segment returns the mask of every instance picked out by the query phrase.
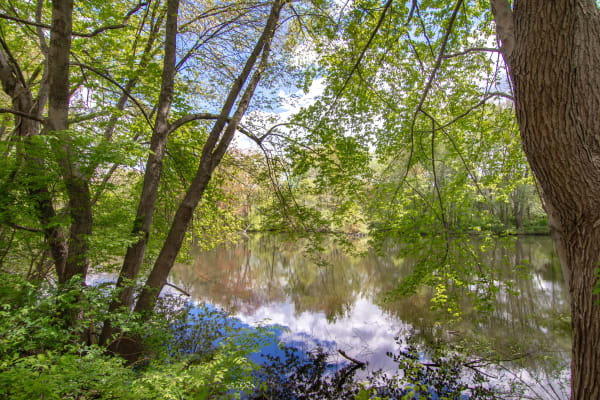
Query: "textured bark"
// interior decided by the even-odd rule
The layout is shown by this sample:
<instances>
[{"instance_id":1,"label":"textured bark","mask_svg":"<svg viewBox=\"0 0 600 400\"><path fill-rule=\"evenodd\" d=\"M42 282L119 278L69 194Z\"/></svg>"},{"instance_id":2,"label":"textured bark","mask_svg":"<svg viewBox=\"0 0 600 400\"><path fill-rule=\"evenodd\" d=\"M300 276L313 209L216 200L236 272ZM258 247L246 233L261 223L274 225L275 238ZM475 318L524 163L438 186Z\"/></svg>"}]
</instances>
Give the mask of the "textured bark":
<instances>
[{"instance_id":1,"label":"textured bark","mask_svg":"<svg viewBox=\"0 0 600 400\"><path fill-rule=\"evenodd\" d=\"M150 150L145 170L143 187L132 233L140 236L139 240L128 248L117 286L122 287L125 281L133 279L137 276L141 267L150 233L162 170L163 162L169 131L169 114L173 99L176 55L177 19L179 4L179 0L169 0L167 10L164 62L161 87L154 129L151 139ZM120 294L119 299L120 303L129 307L132 303L133 293L133 287L127 286Z\"/></svg>"},{"instance_id":2,"label":"textured bark","mask_svg":"<svg viewBox=\"0 0 600 400\"><path fill-rule=\"evenodd\" d=\"M141 293L135 308L136 312L150 311L154 306L157 296L164 285L180 249L194 210L197 205L210 181L213 172L220 162L230 143L240 121L246 110L263 73L267 65L271 42L274 36L281 10L286 0L276 0L272 7L263 32L247 61L242 71L234 83L217 120L210 133L202 153L197 173L193 181L177 211L166 240ZM260 62L243 94L236 110L220 140L221 133L228 120L228 115L257 60L261 54Z\"/></svg>"},{"instance_id":3,"label":"textured bark","mask_svg":"<svg viewBox=\"0 0 600 400\"><path fill-rule=\"evenodd\" d=\"M144 181L132 232L133 236L139 236L138 240L128 247L116 286L121 290L118 296L109 306L109 313L122 306L131 307L133 300L134 289L131 282L138 274L142 265L150 233L158 191L168 136L170 131L169 122L170 109L173 101L176 55L177 26L178 20L179 0L168 0L167 11L162 80L154 128L152 133L149 154L144 175ZM105 321L100 340L100 344L106 344L115 333L115 329L109 321ZM113 343L111 347L112 351L118 351L119 341Z\"/></svg>"},{"instance_id":4,"label":"textured bark","mask_svg":"<svg viewBox=\"0 0 600 400\"><path fill-rule=\"evenodd\" d=\"M573 342L572 349L571 381L572 399L600 399L600 305L594 302L600 299L592 294L596 279L594 272L600 260L600 119L597 114L600 109L600 13L594 0L515 0L512 15L515 43L512 51L504 53L514 88L516 112L525 153L541 187L554 243L563 265L563 270L569 285ZM503 39L500 18L497 22L499 36Z\"/></svg>"},{"instance_id":5,"label":"textured bark","mask_svg":"<svg viewBox=\"0 0 600 400\"><path fill-rule=\"evenodd\" d=\"M70 137L67 131L70 93L69 67L72 29L73 0L54 0L52 4L52 27L50 41L48 63L49 90L48 111L48 129L59 133L62 137L61 144L54 147L65 185L68 197L69 213L71 220L68 248L68 254L64 272L59 278L60 283L65 282L78 274L85 278L89 264L88 254L89 246L89 238L92 233L92 215L89 185L89 179L80 169L75 152L70 143Z\"/></svg>"},{"instance_id":6,"label":"textured bark","mask_svg":"<svg viewBox=\"0 0 600 400\"><path fill-rule=\"evenodd\" d=\"M31 156L29 149L31 145L30 141L32 137L40 133L40 125L37 121L25 117L15 116L16 133L24 149L19 153L24 166L24 172L30 179L26 179L29 197L33 204L40 222L54 262L57 276L63 276L67 258L67 244L62 227L56 224L56 214L52 202L52 196L46 184L35 178L40 172L46 170L41 159ZM47 98L47 90L43 89L48 86L44 83L38 94L38 98L34 100L31 92L23 80L19 68L9 56L6 48L1 48L0 53L0 79L4 91L12 100L12 108L25 114L41 118L42 112L45 106ZM4 189L10 191L10 186ZM11 182L5 182L8 186Z\"/></svg>"}]
</instances>

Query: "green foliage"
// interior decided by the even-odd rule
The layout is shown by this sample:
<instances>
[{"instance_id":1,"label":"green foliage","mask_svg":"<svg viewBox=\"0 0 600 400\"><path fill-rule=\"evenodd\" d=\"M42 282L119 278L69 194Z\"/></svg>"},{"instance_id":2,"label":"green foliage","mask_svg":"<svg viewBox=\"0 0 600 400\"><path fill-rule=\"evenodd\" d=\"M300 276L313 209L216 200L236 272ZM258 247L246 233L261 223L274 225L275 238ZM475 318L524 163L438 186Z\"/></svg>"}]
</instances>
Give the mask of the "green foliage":
<instances>
[{"instance_id":1,"label":"green foliage","mask_svg":"<svg viewBox=\"0 0 600 400\"><path fill-rule=\"evenodd\" d=\"M20 358L2 366L0 374L0 393L8 399L30 399L34 398L57 399L73 398L130 399L136 398L130 390L130 382L134 375L132 369L124 367L124 360L104 355L104 349L95 346L74 346L59 353L50 351Z\"/></svg>"},{"instance_id":2,"label":"green foliage","mask_svg":"<svg viewBox=\"0 0 600 400\"><path fill-rule=\"evenodd\" d=\"M141 363L127 365L124 360L109 353L102 347L86 344L85 336L92 337L95 328L106 316L106 291L100 288L82 288L76 281L61 289L27 282L15 275L3 275L0 281L0 394L3 398L26 399L43 397L48 399L81 398L124 399L180 399L229 398L254 389L252 374L257 366L247 357L262 346L270 337L265 330L254 332L228 325L226 315L216 316L207 312L191 317L188 308L177 308L174 304L164 303L161 313L143 322L129 313L114 313L111 319L122 328L122 335L143 338L145 348ZM67 323L74 314L79 315L74 323Z\"/></svg>"}]
</instances>

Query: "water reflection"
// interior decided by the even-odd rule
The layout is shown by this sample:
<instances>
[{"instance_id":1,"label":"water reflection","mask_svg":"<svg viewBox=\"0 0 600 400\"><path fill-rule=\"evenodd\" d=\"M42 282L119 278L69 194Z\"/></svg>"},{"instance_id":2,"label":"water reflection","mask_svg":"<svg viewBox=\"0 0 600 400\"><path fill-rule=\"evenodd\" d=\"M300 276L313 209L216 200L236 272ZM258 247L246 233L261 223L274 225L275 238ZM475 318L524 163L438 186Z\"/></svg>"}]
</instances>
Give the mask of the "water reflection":
<instances>
[{"instance_id":1,"label":"water reflection","mask_svg":"<svg viewBox=\"0 0 600 400\"><path fill-rule=\"evenodd\" d=\"M384 257L367 248L366 242L356 243L367 250L362 256L348 255L331 244L327 246L325 266L316 266L304 253L301 243L284 241L281 237L255 235L247 240L198 255L193 265L177 265L170 276L174 282L189 292L195 300L206 301L228 310L245 323L251 324L268 321L289 328L283 339L311 349L317 344L342 349L352 356L369 362L372 369L394 367L384 353L398 349L393 337L413 336L425 344L440 340L454 343L485 342L500 355L511 356L519 352L555 355L544 360L567 360L570 346L567 294L558 259L554 254L550 239L546 237L515 238L484 243L472 237L468 246L477 259L474 265L490 266L490 281L480 281L462 289L475 294L494 283L503 283L503 288L494 293L495 309L486 315L477 312L472 300L475 296L464 295L460 298L464 312L461 320L451 325L438 323L448 316L431 308L432 289L418 288L416 295L385 302L385 295L414 270L417 260L402 254L403 244L387 243ZM528 366L535 369L548 367L537 362ZM457 288L448 287L449 293Z\"/></svg>"}]
</instances>

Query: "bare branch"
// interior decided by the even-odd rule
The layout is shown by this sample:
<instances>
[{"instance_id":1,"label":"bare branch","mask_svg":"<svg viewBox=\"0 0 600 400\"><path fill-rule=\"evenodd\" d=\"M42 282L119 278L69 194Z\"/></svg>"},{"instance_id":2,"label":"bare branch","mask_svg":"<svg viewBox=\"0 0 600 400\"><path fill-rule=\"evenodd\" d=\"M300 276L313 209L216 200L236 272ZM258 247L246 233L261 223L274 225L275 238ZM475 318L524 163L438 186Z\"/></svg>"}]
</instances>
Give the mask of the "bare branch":
<instances>
[{"instance_id":1,"label":"bare branch","mask_svg":"<svg viewBox=\"0 0 600 400\"><path fill-rule=\"evenodd\" d=\"M343 350L339 349L338 348L338 353L345 358L350 361L357 365L361 366L361 367L366 365L366 363L353 358L347 355Z\"/></svg>"},{"instance_id":2,"label":"bare branch","mask_svg":"<svg viewBox=\"0 0 600 400\"><path fill-rule=\"evenodd\" d=\"M17 22L27 25L28 25L40 28L45 29L51 30L51 26L46 24L35 22L30 21L8 14L4 13L0 13L0 18Z\"/></svg>"},{"instance_id":3,"label":"bare branch","mask_svg":"<svg viewBox=\"0 0 600 400\"><path fill-rule=\"evenodd\" d=\"M98 28L93 31L89 33L83 33L73 32L73 36L89 38L96 36L106 31L111 30L121 29L126 27L128 25L124 24L119 24L115 25L110 25Z\"/></svg>"},{"instance_id":4,"label":"bare branch","mask_svg":"<svg viewBox=\"0 0 600 400\"><path fill-rule=\"evenodd\" d=\"M15 229L22 230L34 233L44 233L43 230L35 228L31 228L19 225L15 223L10 222L6 222L7 225Z\"/></svg>"},{"instance_id":5,"label":"bare branch","mask_svg":"<svg viewBox=\"0 0 600 400\"><path fill-rule=\"evenodd\" d=\"M69 125L71 124L75 124L91 120L95 118L106 114L106 112L92 112L94 113L75 115L70 118L69 119Z\"/></svg>"},{"instance_id":6,"label":"bare branch","mask_svg":"<svg viewBox=\"0 0 600 400\"><path fill-rule=\"evenodd\" d=\"M500 52L501 50L497 48L475 47L473 48L469 48L463 51L455 53L449 54L447 54L442 57L443 59L447 59L464 55L475 52Z\"/></svg>"},{"instance_id":7,"label":"bare branch","mask_svg":"<svg viewBox=\"0 0 600 400\"><path fill-rule=\"evenodd\" d=\"M214 120L218 119L219 115L210 113L198 113L194 114L189 114L182 117L177 120L169 125L169 134L170 134L185 124L193 121L200 120Z\"/></svg>"},{"instance_id":8,"label":"bare branch","mask_svg":"<svg viewBox=\"0 0 600 400\"><path fill-rule=\"evenodd\" d=\"M43 119L39 118L35 115L23 112L17 110L4 108L0 108L0 114L8 113L16 115L21 117L30 119L38 122L42 123L46 122Z\"/></svg>"},{"instance_id":9,"label":"bare branch","mask_svg":"<svg viewBox=\"0 0 600 400\"><path fill-rule=\"evenodd\" d=\"M188 297L191 297L190 293L179 287L171 283L167 282L165 282L165 286L168 286L173 288L180 292Z\"/></svg>"},{"instance_id":10,"label":"bare branch","mask_svg":"<svg viewBox=\"0 0 600 400\"><path fill-rule=\"evenodd\" d=\"M130 17L138 11L143 7L147 5L148 5L149 2L141 2L136 5L129 11L128 11L123 20L123 23L126 23Z\"/></svg>"}]
</instances>

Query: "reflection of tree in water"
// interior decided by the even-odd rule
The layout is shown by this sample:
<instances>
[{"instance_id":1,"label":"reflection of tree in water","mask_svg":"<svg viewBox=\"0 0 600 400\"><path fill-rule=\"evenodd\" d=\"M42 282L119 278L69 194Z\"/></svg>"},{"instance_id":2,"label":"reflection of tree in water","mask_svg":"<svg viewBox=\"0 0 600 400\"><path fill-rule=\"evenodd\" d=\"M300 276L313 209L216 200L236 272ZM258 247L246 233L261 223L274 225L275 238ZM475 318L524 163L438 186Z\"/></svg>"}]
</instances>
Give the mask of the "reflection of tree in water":
<instances>
[{"instance_id":1,"label":"reflection of tree in water","mask_svg":"<svg viewBox=\"0 0 600 400\"><path fill-rule=\"evenodd\" d=\"M328 252L325 265L316 266L306 258L298 259L296 263L290 266L290 276L288 282L287 292L294 304L297 313L307 312L324 312L330 322L347 314L351 309L361 288L361 279L353 265L351 258L334 248Z\"/></svg>"},{"instance_id":2,"label":"reflection of tree in water","mask_svg":"<svg viewBox=\"0 0 600 400\"><path fill-rule=\"evenodd\" d=\"M460 300L463 312L461 320L450 327L438 324L445 316L431 308L432 289L419 285L414 295L384 302L386 294L397 287L400 281L414 271L419 258L406 252L404 244L388 243L383 257L370 250L365 257L351 256L337 249L333 243L325 244L325 266L318 266L302 253L303 247L301 243L283 241L280 237L254 235L248 240L199 255L192 266L179 265L173 271L173 280L190 291L193 297L207 300L222 307L249 313L265 305L289 301L294 304L296 312L324 313L330 321L343 317L350 311L359 297L371 301L390 316L411 324L425 344L435 342L442 338L446 341L455 342L485 338L498 353L547 348L549 344L556 350L569 350L570 333L564 317L568 313L565 288L558 260L554 257L550 238L525 238L498 240L485 244L475 238L451 248L457 253L450 255L452 262L486 270L485 280L477 275L470 284L460 287L449 283L448 293L456 295ZM486 315L476 311L474 298L495 285L500 290L491 293L495 306ZM427 248L430 258L438 257L435 249ZM469 252L460 252L469 245Z\"/></svg>"},{"instance_id":3,"label":"reflection of tree in water","mask_svg":"<svg viewBox=\"0 0 600 400\"><path fill-rule=\"evenodd\" d=\"M249 311L273 302L282 302L288 298L294 303L296 312L323 312L330 320L342 316L350 309L361 286L361 278L352 267L354 261L342 252L329 245L326 266L316 266L301 254L302 247L282 241L276 237L256 236L247 241L243 241L234 245L219 248L198 256L192 266L177 265L172 274L173 280L185 287L196 298L203 298L227 309L235 309Z\"/></svg>"},{"instance_id":4,"label":"reflection of tree in water","mask_svg":"<svg viewBox=\"0 0 600 400\"><path fill-rule=\"evenodd\" d=\"M253 248L242 242L235 245L220 247L209 252L203 253L196 258L193 265L177 265L172 272L172 279L188 290L193 298L210 300L211 302L229 310L236 309L247 311L254 310L269 301L280 301L286 298L283 291L272 283L277 282L274 273L275 266L273 262L278 257L276 247L272 248L270 258L261 247ZM265 280L263 275L268 275L270 279Z\"/></svg>"}]
</instances>

